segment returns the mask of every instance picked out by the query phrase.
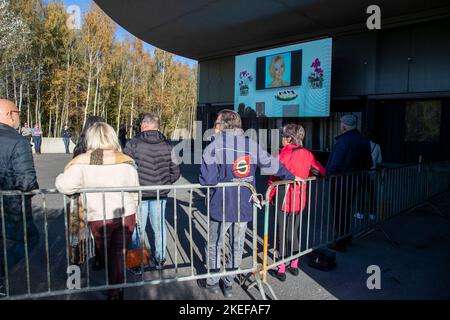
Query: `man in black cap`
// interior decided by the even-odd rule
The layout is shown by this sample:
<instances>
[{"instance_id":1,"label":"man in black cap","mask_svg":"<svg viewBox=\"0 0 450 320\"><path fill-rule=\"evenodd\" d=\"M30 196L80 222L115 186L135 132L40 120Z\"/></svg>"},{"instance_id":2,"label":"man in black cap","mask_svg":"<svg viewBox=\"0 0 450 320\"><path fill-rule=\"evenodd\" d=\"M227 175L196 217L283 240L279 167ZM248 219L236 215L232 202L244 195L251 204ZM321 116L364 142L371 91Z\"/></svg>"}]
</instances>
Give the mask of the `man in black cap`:
<instances>
[{"instance_id":1,"label":"man in black cap","mask_svg":"<svg viewBox=\"0 0 450 320\"><path fill-rule=\"evenodd\" d=\"M327 176L370 170L373 164L371 154L370 141L361 134L357 129L357 117L354 115L344 115L341 119L341 134L335 138L336 142L328 161L327 168ZM346 246L351 244L351 221L352 205L361 207L365 197L362 194L365 181L365 175L358 176L352 175L345 177L341 175L330 179L332 193L331 194L331 202L333 206L335 231L334 239L337 239L330 248L340 251L346 251ZM360 202L358 203L355 195L359 195Z\"/></svg>"}]
</instances>

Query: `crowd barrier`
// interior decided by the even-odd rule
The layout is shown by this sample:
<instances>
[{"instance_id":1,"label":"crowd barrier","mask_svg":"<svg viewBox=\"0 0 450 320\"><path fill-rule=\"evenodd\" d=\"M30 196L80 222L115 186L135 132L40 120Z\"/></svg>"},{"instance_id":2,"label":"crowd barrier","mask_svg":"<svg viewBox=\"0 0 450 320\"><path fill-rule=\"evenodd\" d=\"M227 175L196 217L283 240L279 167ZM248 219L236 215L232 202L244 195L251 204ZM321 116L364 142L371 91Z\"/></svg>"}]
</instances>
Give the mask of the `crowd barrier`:
<instances>
[{"instance_id":1,"label":"crowd barrier","mask_svg":"<svg viewBox=\"0 0 450 320\"><path fill-rule=\"evenodd\" d=\"M252 185L245 183L222 183L216 186L202 186L198 184L131 188L109 188L80 190L78 196L82 204L75 198L59 194L56 190L40 190L24 193L16 191L0 191L1 228L0 263L4 267L2 299L32 299L93 292L110 289L138 287L204 279L210 277L238 276L243 286L252 276L263 299L267 297L264 288L265 284L273 298L277 298L267 281L267 274L269 270L336 241L368 230L404 211L425 203L433 196L449 190L450 172L450 162L426 164L418 164L318 178L310 178L297 181L276 181L269 187L264 198L258 194ZM120 194L123 208L125 195L129 193L136 194L141 209L142 193L146 191L156 191L158 201L163 190L168 190L166 215L163 221L167 228L167 260L164 271L149 271L134 276L126 268L126 253L122 250L124 281L120 283L111 283L108 273L108 257L105 257L106 267L100 271L93 270L90 263L95 253L91 231L86 227L87 215L86 206L88 195L95 194L102 197L105 226L107 199L112 194ZM227 188L237 188L237 199L226 199L222 206L222 222L225 218L226 201L249 201L241 198L242 190L247 189L252 196L261 200L263 212L263 230L258 230L258 209L256 205L252 206L253 221L248 224L245 232L237 231L238 242L244 241L243 261L236 267L225 267L227 261L233 258L230 254L235 234L228 234L228 242L224 238L219 259L223 262L219 270L209 265L210 231L210 197L213 192L222 192L224 196ZM11 228L8 205L17 200L21 201L22 213L19 223L15 222L13 226L21 226L20 230ZM82 241L86 246L74 253L74 247ZM140 222L142 213L139 208L136 217ZM226 234L225 223L221 223L222 234ZM77 221L75 212L81 212L82 218ZM76 254L80 258L77 266L73 261ZM17 254L21 257L20 261L11 262ZM109 247L104 233L103 246ZM125 244L125 229L122 229L122 240ZM126 218L119 212L124 225ZM11 241L11 234L17 238ZM153 233L145 230L150 237ZM237 214L240 222L240 209Z\"/></svg>"},{"instance_id":2,"label":"crowd barrier","mask_svg":"<svg viewBox=\"0 0 450 320\"><path fill-rule=\"evenodd\" d=\"M424 204L434 195L450 190L450 161L427 164L414 164L376 170L329 176L322 178L310 178L299 181L281 181L273 183L266 192L263 241L263 258L261 270L263 283L267 283L267 273L281 264L286 264L319 248L344 240L351 241L348 237L362 234L376 227L384 232L380 224L400 213ZM297 213L296 202L303 209L301 214ZM268 286L273 297L277 298L272 289Z\"/></svg>"},{"instance_id":3,"label":"crowd barrier","mask_svg":"<svg viewBox=\"0 0 450 320\"><path fill-rule=\"evenodd\" d=\"M228 188L236 188L238 197L235 201L240 205L240 196L242 189L247 188L252 195L256 195L254 187L247 183L221 183L214 187L202 186L198 184L131 188L109 188L80 190L78 197L82 199L82 206L67 196L59 194L54 190L40 190L24 193L13 191L0 191L0 198L2 229L2 265L8 266L8 260L14 257L6 250L9 243L8 224L3 223L6 215L4 203L18 196L22 202L22 218L20 223L27 232L22 233L24 249L23 260L17 265L5 268L4 279L4 299L28 299L48 297L111 289L143 286L204 279L211 276L218 277L252 274L259 278L257 259L257 222L256 207L253 207L253 221L242 235L239 228L237 232L238 242L245 241L244 261L235 268L225 268L225 262L229 260L230 244L223 240L222 251L219 257L222 267L218 270L209 265L209 251L204 249L210 246L210 196L212 192L224 192ZM152 273L146 278L148 272L143 272L139 275L133 275L126 271L126 255L122 254L125 277L123 283L110 283L108 272L108 256L104 259L106 263L104 270L97 272L92 271L89 263L93 255L92 236L88 227L83 229L85 233L78 238L86 242L81 255L86 257L80 269L82 282L77 288L75 280L74 287L70 288L68 271L74 270L72 248L74 244L73 222L69 211L77 212L80 205L84 216L81 220L87 221L86 203L90 194L101 195L103 203L103 230L106 234L105 222L106 218L105 209L108 196L115 193L120 193L123 208L126 193L135 193L141 203L143 191L153 191L157 192L157 200L162 200L159 193L163 190L170 191L166 211L165 221L167 229L167 261L163 272ZM30 219L26 217L27 200L33 197L32 209L35 224L43 241L36 245L30 238ZM140 222L142 212L139 208L136 217ZM125 243L125 229L122 229L123 243ZM104 247L109 247L104 233ZM70 202L75 203L75 208L70 209ZM223 221L225 221L225 203L223 209ZM125 217L119 213L122 218L122 224L125 225ZM240 222L241 213L238 209L237 216ZM147 229L149 237L154 233ZM49 201L54 208L49 208ZM76 228L82 228L79 223ZM222 222L221 227L226 227Z\"/></svg>"}]
</instances>

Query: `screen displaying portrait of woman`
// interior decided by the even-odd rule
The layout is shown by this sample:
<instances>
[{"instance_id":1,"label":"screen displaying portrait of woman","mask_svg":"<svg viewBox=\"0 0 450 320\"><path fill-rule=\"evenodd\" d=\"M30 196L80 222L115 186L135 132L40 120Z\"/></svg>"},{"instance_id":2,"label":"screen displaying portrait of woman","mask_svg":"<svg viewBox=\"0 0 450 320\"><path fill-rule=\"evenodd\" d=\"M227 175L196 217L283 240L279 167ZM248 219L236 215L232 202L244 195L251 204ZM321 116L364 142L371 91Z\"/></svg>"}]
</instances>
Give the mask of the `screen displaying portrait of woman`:
<instances>
[{"instance_id":1,"label":"screen displaying portrait of woman","mask_svg":"<svg viewBox=\"0 0 450 320\"><path fill-rule=\"evenodd\" d=\"M265 75L266 83L265 88L274 88L290 86L291 76L291 53L284 53L278 54L272 56L266 57L266 77Z\"/></svg>"}]
</instances>

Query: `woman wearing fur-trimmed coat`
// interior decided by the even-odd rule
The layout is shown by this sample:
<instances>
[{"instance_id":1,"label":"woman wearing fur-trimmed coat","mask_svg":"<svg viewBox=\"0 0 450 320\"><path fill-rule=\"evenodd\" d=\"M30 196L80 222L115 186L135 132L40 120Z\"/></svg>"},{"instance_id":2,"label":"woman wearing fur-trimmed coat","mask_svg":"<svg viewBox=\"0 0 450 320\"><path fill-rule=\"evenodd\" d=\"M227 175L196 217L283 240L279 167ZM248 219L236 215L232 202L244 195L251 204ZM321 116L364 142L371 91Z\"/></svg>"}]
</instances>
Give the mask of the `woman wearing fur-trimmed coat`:
<instances>
[{"instance_id":1,"label":"woman wearing fur-trimmed coat","mask_svg":"<svg viewBox=\"0 0 450 320\"><path fill-rule=\"evenodd\" d=\"M105 123L95 123L86 133L87 151L73 159L66 167L64 172L57 177L55 184L59 192L69 195L81 192L80 190L89 188L138 187L139 183L138 175L135 165L134 160L122 153L117 136L113 128ZM124 253L128 247L136 222L138 193L122 192L88 192L80 198L85 209L88 225L94 237L97 250L104 261L106 255L109 259L103 263L108 266L108 276L110 284L122 283L124 278ZM119 289L109 290L108 299L114 300L123 299L123 291ZM123 235L125 235L125 244L124 242Z\"/></svg>"}]
</instances>

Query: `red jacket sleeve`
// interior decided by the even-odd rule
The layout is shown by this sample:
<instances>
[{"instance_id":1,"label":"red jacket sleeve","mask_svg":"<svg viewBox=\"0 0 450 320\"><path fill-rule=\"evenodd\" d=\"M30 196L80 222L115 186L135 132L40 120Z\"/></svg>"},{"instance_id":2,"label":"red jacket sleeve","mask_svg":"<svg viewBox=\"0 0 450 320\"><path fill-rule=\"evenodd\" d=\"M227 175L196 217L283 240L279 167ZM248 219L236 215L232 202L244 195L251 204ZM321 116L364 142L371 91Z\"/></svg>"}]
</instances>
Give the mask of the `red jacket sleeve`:
<instances>
[{"instance_id":1,"label":"red jacket sleeve","mask_svg":"<svg viewBox=\"0 0 450 320\"><path fill-rule=\"evenodd\" d=\"M271 185L275 182L280 180L280 178L275 176L271 176L267 184L266 191L268 190ZM278 160L282 163L284 163L286 156L286 154L281 151L278 157ZM275 194L275 189L272 189L272 190L269 197L269 203L273 201L272 200Z\"/></svg>"},{"instance_id":2,"label":"red jacket sleeve","mask_svg":"<svg viewBox=\"0 0 450 320\"><path fill-rule=\"evenodd\" d=\"M311 152L312 158L311 167L316 170L322 175L320 176L325 176L326 174L326 169L322 166L320 162L318 161L317 160Z\"/></svg>"}]
</instances>

